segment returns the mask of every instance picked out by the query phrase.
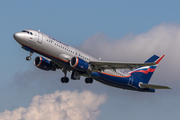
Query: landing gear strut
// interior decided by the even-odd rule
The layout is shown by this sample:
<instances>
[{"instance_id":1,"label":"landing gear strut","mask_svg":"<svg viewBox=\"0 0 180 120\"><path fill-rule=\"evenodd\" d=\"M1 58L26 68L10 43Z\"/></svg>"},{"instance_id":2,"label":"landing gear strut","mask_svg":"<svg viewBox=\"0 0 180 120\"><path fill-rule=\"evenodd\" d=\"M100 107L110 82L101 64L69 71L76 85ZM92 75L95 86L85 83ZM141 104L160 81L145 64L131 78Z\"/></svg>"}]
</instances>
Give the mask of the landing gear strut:
<instances>
[{"instance_id":1,"label":"landing gear strut","mask_svg":"<svg viewBox=\"0 0 180 120\"><path fill-rule=\"evenodd\" d=\"M63 68L62 72L63 71L65 75L65 77L62 77L61 80L62 83L68 83L69 82L69 78L67 76L66 78L67 70Z\"/></svg>"},{"instance_id":2,"label":"landing gear strut","mask_svg":"<svg viewBox=\"0 0 180 120\"><path fill-rule=\"evenodd\" d=\"M89 84L93 83L93 78L91 78L91 71L88 72L88 76L89 77L85 78L85 83L88 83L86 84L91 83Z\"/></svg>"},{"instance_id":3,"label":"landing gear strut","mask_svg":"<svg viewBox=\"0 0 180 120\"><path fill-rule=\"evenodd\" d=\"M32 57L33 52L30 52L30 56L27 56L26 59L28 61L32 60L31 59L31 55Z\"/></svg>"}]
</instances>

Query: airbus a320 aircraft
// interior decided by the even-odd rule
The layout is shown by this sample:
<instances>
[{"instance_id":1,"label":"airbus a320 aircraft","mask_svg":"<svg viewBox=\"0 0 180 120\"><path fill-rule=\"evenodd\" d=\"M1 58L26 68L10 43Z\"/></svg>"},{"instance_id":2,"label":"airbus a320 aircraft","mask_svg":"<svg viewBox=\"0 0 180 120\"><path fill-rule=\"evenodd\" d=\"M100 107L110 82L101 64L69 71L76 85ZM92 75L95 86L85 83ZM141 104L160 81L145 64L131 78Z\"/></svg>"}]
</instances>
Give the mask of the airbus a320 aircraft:
<instances>
[{"instance_id":1,"label":"airbus a320 aircraft","mask_svg":"<svg viewBox=\"0 0 180 120\"><path fill-rule=\"evenodd\" d=\"M166 86L152 85L148 84L149 81L158 64L164 56L159 57L154 55L147 60L143 63L127 63L107 61L102 61L95 58L66 44L38 31L27 29L20 32L13 33L14 38L22 47L24 49L30 52L30 55L26 57L26 60L31 60L31 55L35 52L41 55L35 58L34 63L35 66L43 70L49 71L50 70L54 71L60 68L63 72L65 76L61 78L61 83L69 83L69 78L65 75L67 75L67 71L72 72L71 77L72 80L80 80L81 75L82 76L86 77L85 80L86 83L93 83L93 79L107 85L124 89L139 91L144 92L155 92L155 89L171 89ZM129 74L119 71L119 69L129 69L132 71L128 73Z\"/></svg>"}]
</instances>

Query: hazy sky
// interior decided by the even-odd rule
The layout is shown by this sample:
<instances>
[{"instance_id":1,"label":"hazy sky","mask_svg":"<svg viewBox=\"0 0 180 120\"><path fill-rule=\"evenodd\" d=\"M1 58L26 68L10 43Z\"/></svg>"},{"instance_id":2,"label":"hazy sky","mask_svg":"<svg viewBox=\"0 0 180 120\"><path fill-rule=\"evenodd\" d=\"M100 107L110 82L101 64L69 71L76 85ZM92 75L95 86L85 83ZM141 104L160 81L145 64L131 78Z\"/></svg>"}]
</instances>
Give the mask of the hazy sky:
<instances>
[{"instance_id":1,"label":"hazy sky","mask_svg":"<svg viewBox=\"0 0 180 120\"><path fill-rule=\"evenodd\" d=\"M29 1L8 1L2 0L0 6L0 26L1 43L0 52L1 56L0 71L1 80L0 89L0 120L9 119L36 120L41 119L46 120L55 119L70 120L74 119L85 120L107 120L111 119L116 120L153 120L158 120L180 119L180 99L179 88L180 80L179 74L180 62L179 64L180 57L179 53L180 49L180 18L179 14L180 8L179 6L180 2L175 0L168 1L158 0L145 1L141 0L131 1L123 0L119 1L115 0L109 1L105 0L77 1L50 1L46 0L40 1L33 0ZM151 84L166 85L171 87L171 90L158 90L154 93L145 93L119 89L108 86L95 81L90 85L85 84L83 76L80 81L71 81L67 84L62 84L59 79L64 75L60 70L53 72L48 72L40 70L33 65L33 61L37 54L33 54L31 62L24 59L30 54L26 51L12 38L14 33L24 29L33 29L38 30L53 37L79 49L97 58L101 57L104 60L108 60L126 62L143 62L154 54L161 55L165 54L165 56L158 66L150 82Z\"/></svg>"}]
</instances>

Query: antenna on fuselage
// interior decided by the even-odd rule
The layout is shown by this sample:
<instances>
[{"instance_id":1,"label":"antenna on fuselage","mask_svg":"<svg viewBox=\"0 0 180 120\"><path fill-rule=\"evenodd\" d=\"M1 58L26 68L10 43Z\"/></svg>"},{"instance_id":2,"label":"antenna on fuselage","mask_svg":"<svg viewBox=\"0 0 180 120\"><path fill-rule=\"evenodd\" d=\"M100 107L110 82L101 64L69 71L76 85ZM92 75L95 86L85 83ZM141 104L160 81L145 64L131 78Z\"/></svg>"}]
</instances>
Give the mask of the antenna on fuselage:
<instances>
[{"instance_id":1,"label":"antenna on fuselage","mask_svg":"<svg viewBox=\"0 0 180 120\"><path fill-rule=\"evenodd\" d=\"M37 31L40 32L40 29Z\"/></svg>"}]
</instances>

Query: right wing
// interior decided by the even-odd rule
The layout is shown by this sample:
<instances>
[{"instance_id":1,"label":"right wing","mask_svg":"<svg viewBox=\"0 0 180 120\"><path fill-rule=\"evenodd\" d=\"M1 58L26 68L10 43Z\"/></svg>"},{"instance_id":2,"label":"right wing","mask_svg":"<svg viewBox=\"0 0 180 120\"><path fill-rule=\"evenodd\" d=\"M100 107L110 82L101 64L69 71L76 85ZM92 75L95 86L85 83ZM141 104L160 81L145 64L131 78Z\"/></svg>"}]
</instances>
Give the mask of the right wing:
<instances>
[{"instance_id":1,"label":"right wing","mask_svg":"<svg viewBox=\"0 0 180 120\"><path fill-rule=\"evenodd\" d=\"M110 69L128 69L132 70L134 68L138 68L140 66L148 66L155 65L157 64L153 62L151 63L127 63L119 62L105 61L90 61L89 64L93 64L91 65L95 66L96 69L103 69L101 70Z\"/></svg>"}]
</instances>

